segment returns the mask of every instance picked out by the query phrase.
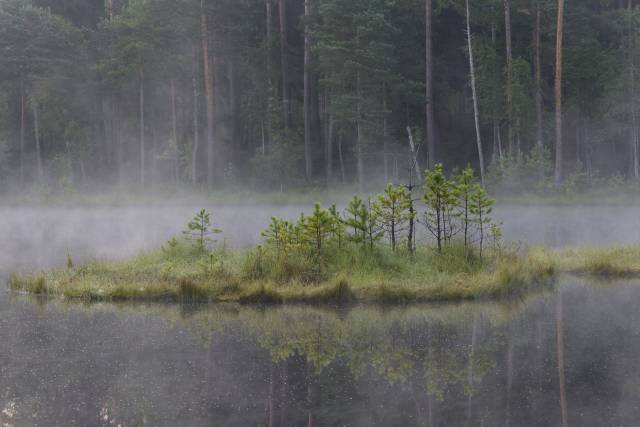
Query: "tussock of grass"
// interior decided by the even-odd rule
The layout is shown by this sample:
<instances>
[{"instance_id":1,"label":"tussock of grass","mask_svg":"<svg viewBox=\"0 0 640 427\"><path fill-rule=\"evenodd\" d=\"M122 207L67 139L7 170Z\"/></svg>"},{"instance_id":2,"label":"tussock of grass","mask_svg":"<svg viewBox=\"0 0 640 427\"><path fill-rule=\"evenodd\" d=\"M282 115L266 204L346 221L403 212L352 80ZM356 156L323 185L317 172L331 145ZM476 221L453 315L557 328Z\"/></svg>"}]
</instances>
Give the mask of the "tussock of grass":
<instances>
[{"instance_id":1,"label":"tussock of grass","mask_svg":"<svg viewBox=\"0 0 640 427\"><path fill-rule=\"evenodd\" d=\"M640 276L640 247L635 247L628 246L624 247L592 248L591 247L561 251L556 254L558 264L560 269L573 273L580 274L587 274L616 277Z\"/></svg>"},{"instance_id":2,"label":"tussock of grass","mask_svg":"<svg viewBox=\"0 0 640 427\"><path fill-rule=\"evenodd\" d=\"M306 254L301 251L283 254L259 248L252 251L219 250L209 255L184 242L175 247L141 254L123 262L90 262L81 266L28 275L11 274L8 284L10 290L89 301L122 301L127 300L199 302L234 301L245 303L271 303L300 302L341 303L355 301L402 302L427 301L444 301L504 297L523 293L548 286L556 273L596 274L606 276L640 276L640 247L597 249L590 248L559 251L538 247L522 253L506 250L487 251L483 259L461 246L446 247L442 254L431 248L421 247L414 255L400 250L396 252L382 246L371 248L353 245L340 248L328 247L321 253Z\"/></svg>"}]
</instances>

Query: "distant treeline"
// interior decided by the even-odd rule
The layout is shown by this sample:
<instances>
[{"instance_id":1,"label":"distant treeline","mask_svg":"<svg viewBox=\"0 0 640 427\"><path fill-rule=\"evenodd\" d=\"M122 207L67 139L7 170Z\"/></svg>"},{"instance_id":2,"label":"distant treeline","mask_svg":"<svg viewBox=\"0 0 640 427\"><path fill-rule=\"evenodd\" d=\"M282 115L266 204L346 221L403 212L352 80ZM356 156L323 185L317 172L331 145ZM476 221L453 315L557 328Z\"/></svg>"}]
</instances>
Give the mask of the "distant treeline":
<instances>
[{"instance_id":1,"label":"distant treeline","mask_svg":"<svg viewBox=\"0 0 640 427\"><path fill-rule=\"evenodd\" d=\"M638 96L640 53L640 5L631 0L462 0L0 0L0 181L5 188L24 189L34 186L56 189L125 185L145 189L178 185L218 190L243 186L263 190L348 184L364 189L406 179L416 156L422 168L442 162L456 167L472 163L487 183L506 188L544 188L566 182L592 185L614 175L614 181L640 179Z\"/></svg>"}]
</instances>

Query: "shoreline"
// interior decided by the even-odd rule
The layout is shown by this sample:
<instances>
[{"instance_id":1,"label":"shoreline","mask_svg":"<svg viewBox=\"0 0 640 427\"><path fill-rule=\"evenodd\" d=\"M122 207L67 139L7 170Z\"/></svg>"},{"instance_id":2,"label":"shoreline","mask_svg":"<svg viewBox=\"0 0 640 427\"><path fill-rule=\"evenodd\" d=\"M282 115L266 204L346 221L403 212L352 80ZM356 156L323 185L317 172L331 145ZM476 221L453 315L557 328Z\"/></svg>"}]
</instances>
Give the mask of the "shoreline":
<instances>
[{"instance_id":1,"label":"shoreline","mask_svg":"<svg viewBox=\"0 0 640 427\"><path fill-rule=\"evenodd\" d=\"M437 255L431 248L420 248L416 256L403 264L393 264L406 254L394 254L384 248L375 248L358 261L354 258L328 263L322 278L306 281L296 278L281 281L250 277L247 266L255 255L254 251L223 250L215 255L221 259L222 266L206 266L204 257L187 258L177 263L169 262L163 250L143 253L130 259L116 262L94 261L82 265L22 275L12 273L7 284L9 291L82 302L176 302L209 303L234 302L247 304L282 303L325 304L332 303L415 303L503 299L553 287L553 282L561 275L581 275L612 279L640 277L640 247L584 248L556 250L538 246L520 254L503 251L490 254L485 261L464 272L459 257L467 256L459 248ZM433 262L438 257L448 257L446 262L453 265L447 272L447 266L420 266L424 262ZM383 257L387 259L377 266L363 267L363 263ZM355 248L348 254L356 258L363 248ZM350 270L342 265L352 265Z\"/></svg>"}]
</instances>

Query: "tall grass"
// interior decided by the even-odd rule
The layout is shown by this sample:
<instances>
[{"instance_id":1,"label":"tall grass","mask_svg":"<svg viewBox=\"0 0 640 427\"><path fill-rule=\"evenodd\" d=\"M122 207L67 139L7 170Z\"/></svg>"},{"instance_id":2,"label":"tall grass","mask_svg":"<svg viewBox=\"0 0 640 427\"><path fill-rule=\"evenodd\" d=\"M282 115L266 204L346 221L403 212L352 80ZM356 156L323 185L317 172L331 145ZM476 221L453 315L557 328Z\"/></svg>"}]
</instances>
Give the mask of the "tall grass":
<instances>
[{"instance_id":1,"label":"tall grass","mask_svg":"<svg viewBox=\"0 0 640 427\"><path fill-rule=\"evenodd\" d=\"M556 273L564 272L613 276L640 275L640 248L585 249L556 251L541 247L519 252L501 249L489 250L481 260L475 252L460 245L448 245L441 253L429 247L419 247L415 253L391 249L381 245L371 248L350 243L340 247L328 245L320 252L291 251L283 253L263 248L246 251L220 249L211 253L197 249L185 241L177 245L139 254L124 262L93 261L82 265L26 275L11 274L8 284L10 290L91 301L102 300L139 300L207 302L218 301L237 301L246 303L322 302L379 301L395 302L455 300L504 297L548 286Z\"/></svg>"}]
</instances>

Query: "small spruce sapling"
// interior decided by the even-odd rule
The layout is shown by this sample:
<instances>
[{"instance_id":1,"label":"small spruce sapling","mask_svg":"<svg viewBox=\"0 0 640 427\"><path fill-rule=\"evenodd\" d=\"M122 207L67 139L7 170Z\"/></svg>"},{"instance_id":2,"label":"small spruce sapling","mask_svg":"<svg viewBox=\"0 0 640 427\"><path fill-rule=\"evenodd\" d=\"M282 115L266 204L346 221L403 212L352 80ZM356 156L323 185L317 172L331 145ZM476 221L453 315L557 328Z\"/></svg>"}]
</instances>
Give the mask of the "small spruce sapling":
<instances>
[{"instance_id":1,"label":"small spruce sapling","mask_svg":"<svg viewBox=\"0 0 640 427\"><path fill-rule=\"evenodd\" d=\"M413 215L410 209L412 205L411 196L406 188L403 186L389 184L385 189L384 193L378 195L376 200L372 207L372 211L375 215L381 230L383 230L389 237L392 250L395 251L397 240L400 234L406 230L408 222L411 220Z\"/></svg>"},{"instance_id":2,"label":"small spruce sapling","mask_svg":"<svg viewBox=\"0 0 640 427\"><path fill-rule=\"evenodd\" d=\"M211 236L222 233L222 231L211 227L211 216L209 212L202 208L187 225L187 229L183 233L187 239L197 242L198 245L201 250L205 249L207 244L214 241Z\"/></svg>"},{"instance_id":3,"label":"small spruce sapling","mask_svg":"<svg viewBox=\"0 0 640 427\"><path fill-rule=\"evenodd\" d=\"M475 222L479 237L479 256L482 258L484 242L485 237L491 228L492 220L491 215L495 201L489 197L487 193L479 183L473 184L470 200L470 209L471 221Z\"/></svg>"}]
</instances>

